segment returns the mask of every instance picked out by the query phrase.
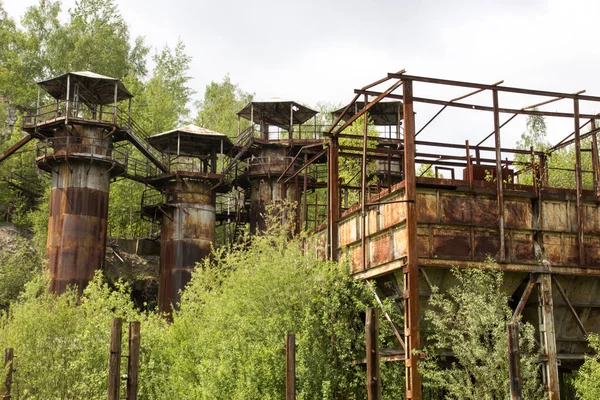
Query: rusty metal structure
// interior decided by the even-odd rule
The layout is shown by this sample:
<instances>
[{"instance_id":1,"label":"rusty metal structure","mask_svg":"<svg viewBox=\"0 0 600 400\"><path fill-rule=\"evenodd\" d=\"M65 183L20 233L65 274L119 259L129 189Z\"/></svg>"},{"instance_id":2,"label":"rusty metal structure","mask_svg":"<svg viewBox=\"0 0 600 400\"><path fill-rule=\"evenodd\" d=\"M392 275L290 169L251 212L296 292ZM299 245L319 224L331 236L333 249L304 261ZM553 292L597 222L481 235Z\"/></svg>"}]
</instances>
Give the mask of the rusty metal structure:
<instances>
[{"instance_id":1,"label":"rusty metal structure","mask_svg":"<svg viewBox=\"0 0 600 400\"><path fill-rule=\"evenodd\" d=\"M449 268L487 268L487 257L494 258L496 268L504 271L506 292L511 296L516 324L519 316L536 326L543 354L543 381L551 399L560 399L560 374L577 368L588 350L585 338L588 332L600 332L600 326L597 322L599 298L597 288L600 283L600 214L600 171L595 114L580 112L580 104L599 108L600 97L576 93L562 93L503 86L502 82L483 84L409 75L400 71L355 91L355 96L346 107L336 112L337 118L325 134L328 138L328 210L325 224L315 229L314 247L317 253L334 260L349 258L355 279L376 281L380 294L397 300L404 314L404 338L399 338L401 358L406 365L406 394L408 399L422 399L418 357L413 353L421 348L420 316L427 305L427 297L434 285L444 291L451 283ZM502 129L520 114L572 120L574 130L549 151L502 147ZM480 143L445 143L438 140L416 140L419 133L425 136L431 123L446 109L459 109L488 114L491 133L485 132ZM340 159L358 156L363 157L358 201L347 209L340 198L344 183L340 176ZM397 136L370 136L368 118L378 119L377 108L388 107L388 118L396 116ZM575 162L572 168L554 167L548 162L553 152L571 145ZM452 88L464 92L449 100L418 95L420 87ZM344 140L355 140L357 135L346 130L361 117L364 121L361 151L341 144ZM422 104L440 106L433 117L417 126L416 118L417 106ZM520 109L500 105L501 96L516 95L529 104ZM544 105L571 102L573 111L544 111ZM559 174L572 174L573 189L556 179ZM387 106L388 101L397 101L402 109ZM592 167L585 171L581 163L584 157ZM436 171L435 177L420 176L431 169ZM582 149L582 140L591 140L590 148ZM469 118L462 117L460 129L468 124ZM444 170L450 177L439 177L440 170ZM423 173L416 176L417 165ZM584 186L583 173L589 178ZM468 102L476 96L479 102Z\"/></svg>"},{"instance_id":2,"label":"rusty metal structure","mask_svg":"<svg viewBox=\"0 0 600 400\"><path fill-rule=\"evenodd\" d=\"M356 90L349 104L333 113L333 123L324 123L314 110L290 100L273 99L248 103L239 113L238 137L231 143L226 136L191 125L150 137L118 105L132 97L118 80L89 73L71 73L39 84L53 102L26 118L24 129L29 135L0 156L0 162L32 139L38 139L38 167L53 174L48 243L49 266L55 291L62 292L69 283L83 287L103 261L110 176L120 176L147 184L141 213L161 224L160 309L169 312L189 278L194 264L209 254L220 227L226 242L237 242L248 224L250 233L259 234L264 230L267 205L294 201L298 207L292 225L295 231L313 231L312 250L318 257L349 260L354 278L376 282L377 296L394 298L404 315L404 330L393 328L401 349L393 358L406 364L406 399L423 399L417 352L421 347L420 319L433 285L445 290L451 283L449 268L489 268L488 257L495 259L494 267L504 271L505 287L514 310L510 343L517 343L519 316L535 325L541 347L544 383L551 399L560 399L560 374L577 368L588 349L585 338L588 332L600 332L600 295L600 164L598 152L596 115L579 110L600 107L600 97L503 86L503 81L485 84L416 76L400 71ZM504 128L521 114L573 121L571 133L549 150L513 149L502 145ZM445 142L438 139L469 125L470 117L461 118L460 125L436 131L434 121L446 110L454 109L472 115L488 115L489 126L478 141ZM552 153L570 147L575 162L571 169L552 165ZM416 116L420 106L439 107L430 119L419 121ZM441 93L440 87L459 92L454 98L441 99L419 93ZM518 368L511 368L511 391L519 392ZM568 111L549 111L547 106L567 103ZM504 103L507 97L526 105L517 109ZM145 159L129 156L130 142ZM511 366L518 365L518 351L512 350ZM556 177L571 176L566 184Z\"/></svg>"},{"instance_id":3,"label":"rusty metal structure","mask_svg":"<svg viewBox=\"0 0 600 400\"><path fill-rule=\"evenodd\" d=\"M107 228L109 184L111 177L127 173L128 154L115 144L128 139L146 152L145 146L134 133L129 113L119 110L119 103L130 101L132 96L119 80L89 72L73 72L39 83L38 106L36 112L26 117L22 128L28 135L5 153L2 158L6 158L33 138L38 139L36 162L39 168L51 174L50 214L48 227L47 256L51 279L51 290L60 293L64 292L69 285L76 285L81 292L96 271L103 266ZM149 153L149 157L157 166L164 168L159 159ZM49 104L41 105L41 90L45 91L44 98L51 99Z\"/></svg>"},{"instance_id":4,"label":"rusty metal structure","mask_svg":"<svg viewBox=\"0 0 600 400\"><path fill-rule=\"evenodd\" d=\"M148 142L158 151L167 156L168 173L148 177L145 182L159 191L145 191L152 194L143 196L142 212L147 216L161 221L160 277L159 282L159 311L168 312L180 301L180 293L191 278L191 274L197 263L210 254L215 240L216 206L216 190L212 189L223 180L223 169L224 155L231 151L232 143L226 135L192 125L148 137ZM228 185L217 185L220 192L229 191ZM222 163L219 169L218 160Z\"/></svg>"}]
</instances>

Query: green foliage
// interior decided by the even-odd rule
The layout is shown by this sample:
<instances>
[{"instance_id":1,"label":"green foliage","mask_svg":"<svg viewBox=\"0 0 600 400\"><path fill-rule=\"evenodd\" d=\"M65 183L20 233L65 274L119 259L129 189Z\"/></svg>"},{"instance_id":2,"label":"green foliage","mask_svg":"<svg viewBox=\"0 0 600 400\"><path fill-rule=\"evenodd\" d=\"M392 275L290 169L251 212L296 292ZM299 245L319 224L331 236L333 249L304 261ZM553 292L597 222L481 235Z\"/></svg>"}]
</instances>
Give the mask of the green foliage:
<instances>
[{"instance_id":1,"label":"green foliage","mask_svg":"<svg viewBox=\"0 0 600 400\"><path fill-rule=\"evenodd\" d=\"M4 248L0 249L0 308L4 309L8 308L9 304L17 299L19 295L23 290L26 283L30 281L35 275L41 272L43 261L39 254L25 238L17 237L15 243L11 243L10 248Z\"/></svg>"},{"instance_id":2,"label":"green foliage","mask_svg":"<svg viewBox=\"0 0 600 400\"><path fill-rule=\"evenodd\" d=\"M284 227L278 233L271 230L267 236L253 238L248 250L219 251L212 262L208 261L195 272L193 279L183 296L180 311L175 314L172 329L179 348L185 349L186 357L177 359L173 367L173 394L178 393L180 399L242 398L247 399L281 399L285 390L285 359L284 336L289 330L297 335L298 355L299 399L331 398L364 399L364 377L359 367L351 363L352 359L362 358L364 353L363 326L359 314L368 298L363 286L349 278L346 265L322 262L304 254L299 241L287 241Z\"/></svg>"},{"instance_id":3,"label":"green foliage","mask_svg":"<svg viewBox=\"0 0 600 400\"><path fill-rule=\"evenodd\" d=\"M232 83L229 75L226 75L221 83L213 82L206 86L203 100L197 104L199 110L195 122L197 125L225 134L231 138L236 137L238 128L238 118L236 114L240 110L253 99L254 94L247 93L240 89L238 85ZM241 132L249 127L249 122L245 121L241 121Z\"/></svg>"},{"instance_id":4,"label":"green foliage","mask_svg":"<svg viewBox=\"0 0 600 400\"><path fill-rule=\"evenodd\" d=\"M426 359L421 363L425 386L430 389L443 390L449 399L503 399L509 397L507 324L512 316L507 297L501 290L503 279L502 273L493 270L473 269L460 270L454 269L452 273L457 282L445 294L434 288L425 317L430 332L424 351ZM523 383L523 399L541 399L543 395L539 377L539 370L536 361L538 357L534 336L534 328L528 324L523 324L520 329L521 374Z\"/></svg>"},{"instance_id":5,"label":"green foliage","mask_svg":"<svg viewBox=\"0 0 600 400\"><path fill-rule=\"evenodd\" d=\"M595 400L600 398L600 337L596 334L590 334L587 339L589 345L593 351L593 355L586 356L584 364L581 367L575 377L574 384L577 394L577 398L583 400Z\"/></svg>"},{"instance_id":6,"label":"green foliage","mask_svg":"<svg viewBox=\"0 0 600 400\"><path fill-rule=\"evenodd\" d=\"M157 336L162 336L167 324L157 315L139 313L132 305L127 287L119 282L113 291L102 280L98 273L85 291L82 298L78 299L74 291L58 296L47 292L48 278L40 275L29 284L18 302L14 303L2 317L0 332L0 341L7 347L13 347L17 356L18 370L14 377L15 398L40 399L102 399L106 397L107 383L108 348L111 319L116 316L128 321L136 320L141 321L144 338L141 351L142 363L149 366L140 370L140 397L153 399L152 392L144 382L150 382L156 369L151 366L157 355L148 356L148 352L160 355L160 349L154 350ZM122 347L126 351L126 339Z\"/></svg>"}]
</instances>

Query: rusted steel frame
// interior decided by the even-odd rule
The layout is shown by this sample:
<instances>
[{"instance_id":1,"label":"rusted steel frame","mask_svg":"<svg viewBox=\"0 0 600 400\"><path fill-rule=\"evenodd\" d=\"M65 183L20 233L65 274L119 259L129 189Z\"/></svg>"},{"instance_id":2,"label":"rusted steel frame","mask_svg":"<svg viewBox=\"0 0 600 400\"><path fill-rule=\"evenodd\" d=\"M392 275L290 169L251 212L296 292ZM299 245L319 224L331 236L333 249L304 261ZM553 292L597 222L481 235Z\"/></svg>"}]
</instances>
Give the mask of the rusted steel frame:
<instances>
[{"instance_id":1,"label":"rusted steel frame","mask_svg":"<svg viewBox=\"0 0 600 400\"><path fill-rule=\"evenodd\" d=\"M470 189L472 188L472 167L470 151L469 140L465 140L466 159L467 163L466 172L466 180Z\"/></svg>"},{"instance_id":2,"label":"rusted steel frame","mask_svg":"<svg viewBox=\"0 0 600 400\"><path fill-rule=\"evenodd\" d=\"M519 332L518 323L512 322L507 325L508 343L509 365L509 382L510 400L522 400L522 383L520 369L519 339Z\"/></svg>"},{"instance_id":3,"label":"rusted steel frame","mask_svg":"<svg viewBox=\"0 0 600 400\"><path fill-rule=\"evenodd\" d=\"M7 367L7 372L2 389L2 399L11 399L12 397L11 393L12 381L13 372L15 371L13 364L14 362L14 348L5 348L5 357L4 364L5 370Z\"/></svg>"},{"instance_id":4,"label":"rusted steel frame","mask_svg":"<svg viewBox=\"0 0 600 400\"><path fill-rule=\"evenodd\" d=\"M376 148L368 148L367 151L369 153L389 155L400 155L404 153L403 149ZM352 151L359 151L361 155L363 151L363 148L358 147L354 146L339 146L340 151L341 150ZM366 139L370 141L370 138Z\"/></svg>"},{"instance_id":5,"label":"rusted steel frame","mask_svg":"<svg viewBox=\"0 0 600 400\"><path fill-rule=\"evenodd\" d=\"M348 127L355 121L377 104L384 98L389 95L395 90L402 85L401 79L385 91L377 94L375 99L367 103L368 95L367 91L361 91L364 96L365 94L365 106L351 117L334 133L331 135L336 135L340 133Z\"/></svg>"},{"instance_id":6,"label":"rusted steel frame","mask_svg":"<svg viewBox=\"0 0 600 400\"><path fill-rule=\"evenodd\" d=\"M286 400L296 400L296 361L295 357L296 345L295 335L292 333L288 333L286 336Z\"/></svg>"},{"instance_id":7,"label":"rusted steel frame","mask_svg":"<svg viewBox=\"0 0 600 400\"><path fill-rule=\"evenodd\" d=\"M452 103L447 101L428 98L414 97L414 102L429 104L446 105L457 108L482 111L488 111L493 112L494 108L493 107L464 103ZM497 110L501 113L507 113L521 115L531 115L556 117L573 118L574 116L572 113L560 112L540 111L505 108L500 108ZM360 94L364 94L376 96L383 94L376 91L367 91L355 90L355 93ZM403 96L395 94L387 94L385 97L393 99L403 100ZM580 117L585 118L592 118L596 115L590 114L580 114Z\"/></svg>"},{"instance_id":8,"label":"rusted steel frame","mask_svg":"<svg viewBox=\"0 0 600 400\"><path fill-rule=\"evenodd\" d=\"M367 203L368 206L383 205L387 204L406 203L414 203L414 201L412 200L392 200L394 201L375 202L371 202Z\"/></svg>"},{"instance_id":9,"label":"rusted steel frame","mask_svg":"<svg viewBox=\"0 0 600 400\"><path fill-rule=\"evenodd\" d=\"M126 400L137 400L138 396L138 382L140 362L140 322L129 322L129 346L128 369L127 377Z\"/></svg>"},{"instance_id":10,"label":"rusted steel frame","mask_svg":"<svg viewBox=\"0 0 600 400\"><path fill-rule=\"evenodd\" d=\"M426 141L415 141L416 146L417 145L446 148L461 149L461 150L466 149L466 145L453 143L436 142ZM531 154L530 150L517 149L505 148L501 148L502 153L521 154ZM480 151L486 151L495 152L495 147L478 146L478 144L477 149ZM541 151L536 151L535 154L540 155L546 154ZM500 128L504 127L505 124L501 124ZM490 136L496 132L493 131Z\"/></svg>"},{"instance_id":11,"label":"rusted steel frame","mask_svg":"<svg viewBox=\"0 0 600 400\"><path fill-rule=\"evenodd\" d=\"M530 295L536 283L536 278L534 274L530 274L529 281L516 307L511 320L513 323L517 321L518 317L522 314Z\"/></svg>"},{"instance_id":12,"label":"rusted steel frame","mask_svg":"<svg viewBox=\"0 0 600 400\"><path fill-rule=\"evenodd\" d=\"M452 168L446 167L436 166L435 171L435 177L438 178L439 178L438 173L438 171L442 170L443 171L449 171L451 174L451 179L454 180L455 178L455 170Z\"/></svg>"},{"instance_id":13,"label":"rusted steel frame","mask_svg":"<svg viewBox=\"0 0 600 400\"><path fill-rule=\"evenodd\" d=\"M7 149L7 150L0 154L0 163L12 155L25 145L34 138L32 136L28 134L13 145Z\"/></svg>"},{"instance_id":14,"label":"rusted steel frame","mask_svg":"<svg viewBox=\"0 0 600 400\"><path fill-rule=\"evenodd\" d=\"M444 105L415 135L415 137L417 136L432 122L446 109L448 105ZM476 90L464 95L450 100L450 102L455 102L471 96L479 93L487 89L478 89ZM501 80L493 84L495 86L503 83L505 81Z\"/></svg>"},{"instance_id":15,"label":"rusted steel frame","mask_svg":"<svg viewBox=\"0 0 600 400\"><path fill-rule=\"evenodd\" d=\"M565 99L565 97L561 96L549 100L534 104L529 106L523 107L523 109L532 109L541 106L545 105L561 100ZM572 94L577 95L587 92L586 91L586 90L581 90Z\"/></svg>"},{"instance_id":16,"label":"rusted steel frame","mask_svg":"<svg viewBox=\"0 0 600 400\"><path fill-rule=\"evenodd\" d=\"M367 202L368 196L366 188L367 184L367 148L368 126L368 111L364 112L363 140L361 174L361 242L362 268L367 269L366 240L367 233L366 230ZM365 94L364 99L366 105L368 98Z\"/></svg>"},{"instance_id":17,"label":"rusted steel frame","mask_svg":"<svg viewBox=\"0 0 600 400\"><path fill-rule=\"evenodd\" d=\"M495 131L493 131L489 134L475 146L478 152L481 144L482 144L492 136L494 135ZM520 114L514 114L509 118L506 121L500 125L500 128L502 128ZM505 149L501 150L504 151L505 151Z\"/></svg>"},{"instance_id":18,"label":"rusted steel frame","mask_svg":"<svg viewBox=\"0 0 600 400\"><path fill-rule=\"evenodd\" d=\"M382 388L380 372L379 348L378 344L379 338L378 311L373 306L366 309L365 329L366 351L367 388L368 400L381 400Z\"/></svg>"},{"instance_id":19,"label":"rusted steel frame","mask_svg":"<svg viewBox=\"0 0 600 400\"><path fill-rule=\"evenodd\" d=\"M406 373L406 399L422 400L422 391L420 374L418 368L418 356L414 355L414 350L421 350L419 323L419 289L418 278L419 274L417 242L417 227L416 196L415 157L415 126L413 102L413 81L404 79L403 94L404 102L403 106L405 155L404 160L405 184L405 200L413 200L406 203L406 228L403 232L406 236L406 264L403 269L404 281L404 310L406 357L405 363Z\"/></svg>"},{"instance_id":20,"label":"rusted steel frame","mask_svg":"<svg viewBox=\"0 0 600 400\"><path fill-rule=\"evenodd\" d=\"M110 342L109 363L108 386L108 400L120 400L120 377L121 349L122 327L122 318L113 318L111 325Z\"/></svg>"},{"instance_id":21,"label":"rusted steel frame","mask_svg":"<svg viewBox=\"0 0 600 400\"><path fill-rule=\"evenodd\" d=\"M592 137L592 159L593 181L593 188L596 194L596 196L600 196L600 188L599 184L600 178L600 163L598 149L597 138L597 134L593 132ZM596 124L595 120L591 120L591 127L592 131L596 131Z\"/></svg>"},{"instance_id":22,"label":"rusted steel frame","mask_svg":"<svg viewBox=\"0 0 600 400\"><path fill-rule=\"evenodd\" d=\"M551 153L559 149L574 143L574 139L567 140L572 136L575 135L575 131L573 131L554 146L550 149L549 148L548 153ZM590 124L593 119L594 118L590 118L587 122L579 127L580 131L582 129L589 124ZM598 132L594 129L591 129L593 130L587 133L592 134Z\"/></svg>"},{"instance_id":23,"label":"rusted steel frame","mask_svg":"<svg viewBox=\"0 0 600 400\"><path fill-rule=\"evenodd\" d=\"M285 169L280 176L277 181L278 183L289 170L294 163L298 158L304 149L321 146L323 146L322 142L317 144L307 145L300 148L297 154L296 155ZM306 164L306 159L305 162Z\"/></svg>"},{"instance_id":24,"label":"rusted steel frame","mask_svg":"<svg viewBox=\"0 0 600 400\"><path fill-rule=\"evenodd\" d=\"M549 395L549 400L560 400L560 391L556 342L556 338L552 292L552 282L550 274L546 273L541 273L538 278L539 286L539 291L540 342L545 352L546 358L544 363L543 374Z\"/></svg>"},{"instance_id":25,"label":"rusted steel frame","mask_svg":"<svg viewBox=\"0 0 600 400\"><path fill-rule=\"evenodd\" d=\"M422 274L424 278L430 292L433 290L433 285L429 277L424 268L420 267L419 266L419 270Z\"/></svg>"},{"instance_id":26,"label":"rusted steel frame","mask_svg":"<svg viewBox=\"0 0 600 400\"><path fill-rule=\"evenodd\" d=\"M506 258L504 230L505 226L504 205L504 201L503 190L504 186L503 181L502 170L500 128L499 116L498 93L497 89L492 91L493 97L494 120L496 159L496 171L497 193L497 198L498 220L500 240L500 247L499 262L504 263Z\"/></svg>"},{"instance_id":27,"label":"rusted steel frame","mask_svg":"<svg viewBox=\"0 0 600 400\"><path fill-rule=\"evenodd\" d=\"M338 224L340 216L340 204L338 187L339 183L339 158L338 139L331 136L328 151L328 179L327 183L328 189L327 215L328 221L328 244L329 250L328 255L330 260L337 261L338 233ZM317 225L317 208L315 205L315 228ZM315 191L315 198L317 202L318 197Z\"/></svg>"},{"instance_id":28,"label":"rusted steel frame","mask_svg":"<svg viewBox=\"0 0 600 400\"><path fill-rule=\"evenodd\" d=\"M303 191L302 213L302 217L303 229L308 229L308 223L307 225L308 215L307 193L308 189L308 168L305 168L304 172ZM308 163L308 156L305 152L304 157L304 164Z\"/></svg>"},{"instance_id":29,"label":"rusted steel frame","mask_svg":"<svg viewBox=\"0 0 600 400\"><path fill-rule=\"evenodd\" d=\"M306 163L300 168L294 172L291 176L286 179L283 183L286 184L292 179L294 178L305 169L309 166L317 159L330 150L327 148L321 151L314 156Z\"/></svg>"},{"instance_id":30,"label":"rusted steel frame","mask_svg":"<svg viewBox=\"0 0 600 400\"><path fill-rule=\"evenodd\" d=\"M386 319L389 323L395 336L398 340L400 344L406 353L406 348L405 343L399 330L385 309L383 304L381 300L371 282L367 280L366 282L367 286L372 292Z\"/></svg>"},{"instance_id":31,"label":"rusted steel frame","mask_svg":"<svg viewBox=\"0 0 600 400\"><path fill-rule=\"evenodd\" d=\"M572 99L578 98L581 100L600 102L600 97L595 96L583 95L583 96L571 93L566 93L529 89L501 86L493 86L493 85L451 80L408 75L401 75L393 73L388 73L388 77L398 79L412 80L421 82L464 87L480 89L498 90L500 92L504 92L551 97L562 97Z\"/></svg>"},{"instance_id":32,"label":"rusted steel frame","mask_svg":"<svg viewBox=\"0 0 600 400\"><path fill-rule=\"evenodd\" d=\"M584 325L575 310L568 298L564 290L556 278L552 275L552 280L556 286L563 300L567 306L574 317L581 332L587 339L588 333Z\"/></svg>"},{"instance_id":33,"label":"rusted steel frame","mask_svg":"<svg viewBox=\"0 0 600 400\"><path fill-rule=\"evenodd\" d=\"M581 147L579 121L579 101L576 97L573 101L574 110L575 142L575 163L576 185L576 196L577 218L577 222L578 228L577 232L578 240L578 256L579 266L583 266L585 262L584 235L584 229L582 196L582 185L581 162Z\"/></svg>"}]
</instances>

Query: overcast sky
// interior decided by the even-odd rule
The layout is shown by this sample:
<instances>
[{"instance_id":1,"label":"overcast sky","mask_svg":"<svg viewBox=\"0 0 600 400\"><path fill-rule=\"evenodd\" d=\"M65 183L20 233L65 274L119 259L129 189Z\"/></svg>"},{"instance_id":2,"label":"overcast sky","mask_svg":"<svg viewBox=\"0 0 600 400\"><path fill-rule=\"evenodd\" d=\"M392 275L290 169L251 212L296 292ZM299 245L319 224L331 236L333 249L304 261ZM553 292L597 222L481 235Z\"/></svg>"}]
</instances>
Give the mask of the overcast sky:
<instances>
[{"instance_id":1,"label":"overcast sky","mask_svg":"<svg viewBox=\"0 0 600 400\"><path fill-rule=\"evenodd\" d=\"M118 2L121 13L128 22L133 36L144 36L148 45L158 49L166 43L173 45L180 37L193 59L191 74L194 78L192 85L200 97L209 81L219 81L227 72L243 90L256 93L258 98L277 96L288 98L310 105L323 101L338 103L348 102L353 96L353 89L404 68L411 74L487 83L505 80L505 85L568 92L587 89L587 94L600 95L600 48L596 26L600 8L600 2L577 0L525 0L503 1L472 0L456 1L353 0L337 1L328 0L278 1L274 0L232 1L123 0ZM493 128L493 119L490 113L470 113L446 111L427 131L429 139L443 136L457 142L485 137ZM525 126L525 118L517 118L503 132L503 143L513 145ZM550 138L555 141L569 133L573 126L573 121L549 122ZM4 0L7 11L16 18L37 0ZM501 98L501 105L520 107L535 103L536 99ZM436 94L448 99L466 92L435 92L415 85L415 95ZM423 125L438 107L417 107L417 122ZM561 105L551 105L547 110L572 109L572 102ZM600 109L583 105L582 111L598 113ZM63 0L64 10L74 6L73 0ZM462 118L474 119L471 124L455 124Z\"/></svg>"}]
</instances>

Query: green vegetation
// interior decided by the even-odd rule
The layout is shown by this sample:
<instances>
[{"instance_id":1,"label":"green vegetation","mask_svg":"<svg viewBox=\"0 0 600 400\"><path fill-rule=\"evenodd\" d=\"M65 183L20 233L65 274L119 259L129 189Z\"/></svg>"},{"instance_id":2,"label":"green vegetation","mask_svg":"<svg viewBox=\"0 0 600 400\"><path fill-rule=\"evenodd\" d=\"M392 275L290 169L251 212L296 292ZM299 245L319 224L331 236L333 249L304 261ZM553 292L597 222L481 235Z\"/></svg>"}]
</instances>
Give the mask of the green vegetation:
<instances>
[{"instance_id":1,"label":"green vegetation","mask_svg":"<svg viewBox=\"0 0 600 400\"><path fill-rule=\"evenodd\" d=\"M473 269L460 270L455 269L451 272L457 282L444 293L435 288L428 302L429 308L426 312L425 317L428 327L433 332L426 338L427 343L424 349L426 359L421 363L425 386L431 389L443 391L448 398L460 400L499 399L509 398L507 323L511 320L512 314L506 294L502 291L503 273L491 270ZM520 328L521 375L523 382L523 399L541 399L543 395L537 360L539 353L536 346L533 326L524 323Z\"/></svg>"}]
</instances>

